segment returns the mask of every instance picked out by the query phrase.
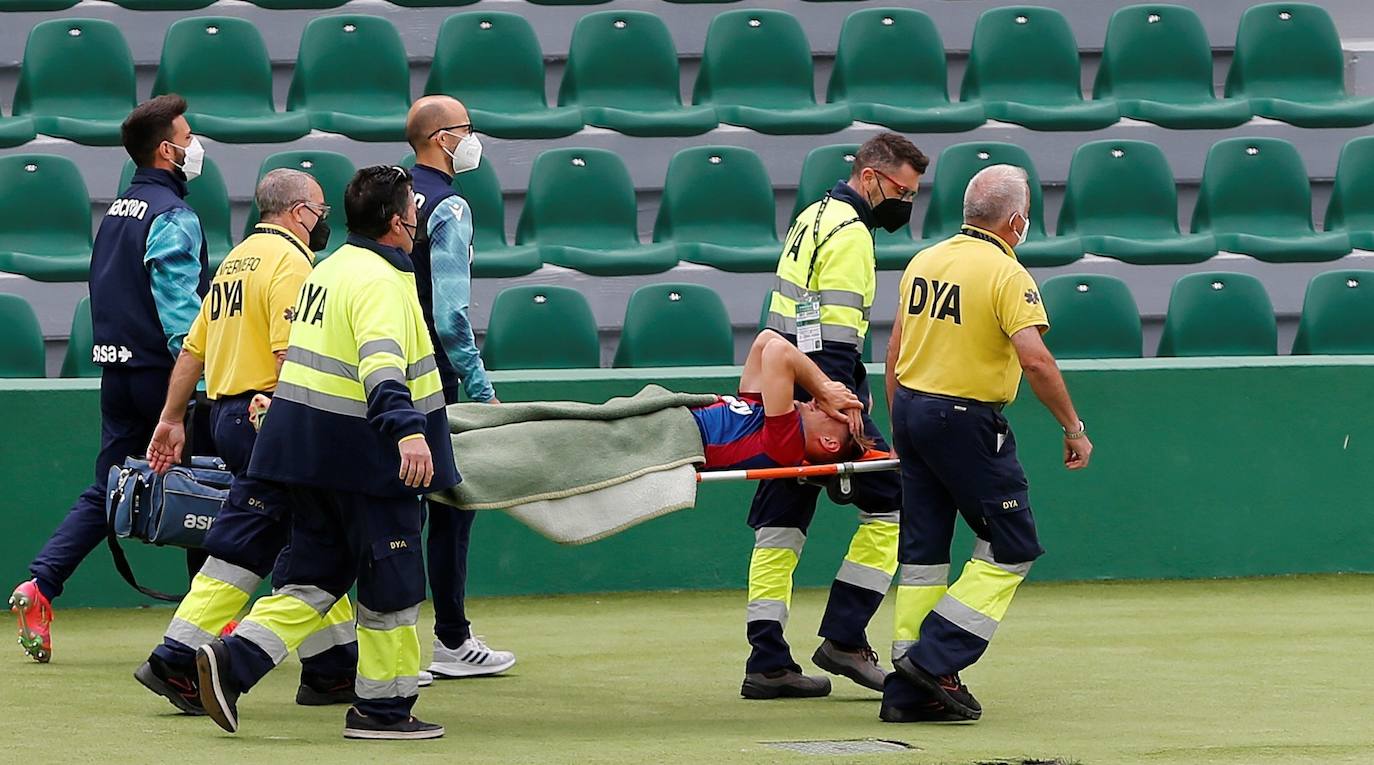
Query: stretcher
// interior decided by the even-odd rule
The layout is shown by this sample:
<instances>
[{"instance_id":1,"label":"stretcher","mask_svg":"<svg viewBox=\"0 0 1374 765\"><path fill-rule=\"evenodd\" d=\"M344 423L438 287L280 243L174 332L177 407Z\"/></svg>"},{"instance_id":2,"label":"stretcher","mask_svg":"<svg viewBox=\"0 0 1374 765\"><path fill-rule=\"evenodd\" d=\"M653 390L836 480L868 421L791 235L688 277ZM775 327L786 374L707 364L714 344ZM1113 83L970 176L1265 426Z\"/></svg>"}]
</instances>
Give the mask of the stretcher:
<instances>
[{"instance_id":1,"label":"stretcher","mask_svg":"<svg viewBox=\"0 0 1374 765\"><path fill-rule=\"evenodd\" d=\"M839 492L843 495L850 495L852 476L857 474L896 470L900 468L900 462L891 454L883 452L869 452L860 460L837 463L786 467L734 470L704 471L697 473L697 483L710 483L732 481L790 479L812 482L827 482L831 479L837 479Z\"/></svg>"}]
</instances>

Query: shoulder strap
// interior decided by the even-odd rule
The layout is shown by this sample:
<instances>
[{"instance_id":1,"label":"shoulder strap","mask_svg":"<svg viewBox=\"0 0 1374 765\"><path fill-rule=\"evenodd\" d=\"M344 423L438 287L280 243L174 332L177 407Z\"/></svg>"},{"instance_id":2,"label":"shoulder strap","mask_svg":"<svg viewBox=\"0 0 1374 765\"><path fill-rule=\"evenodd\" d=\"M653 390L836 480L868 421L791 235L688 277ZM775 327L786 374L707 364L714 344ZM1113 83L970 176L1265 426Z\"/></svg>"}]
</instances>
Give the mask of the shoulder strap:
<instances>
[{"instance_id":1,"label":"shoulder strap","mask_svg":"<svg viewBox=\"0 0 1374 765\"><path fill-rule=\"evenodd\" d=\"M107 524L106 540L116 569L121 576L131 587L148 597L161 601L173 603L178 603L185 597L185 593L178 595L171 595L139 584L126 557L121 548L112 526Z\"/></svg>"}]
</instances>

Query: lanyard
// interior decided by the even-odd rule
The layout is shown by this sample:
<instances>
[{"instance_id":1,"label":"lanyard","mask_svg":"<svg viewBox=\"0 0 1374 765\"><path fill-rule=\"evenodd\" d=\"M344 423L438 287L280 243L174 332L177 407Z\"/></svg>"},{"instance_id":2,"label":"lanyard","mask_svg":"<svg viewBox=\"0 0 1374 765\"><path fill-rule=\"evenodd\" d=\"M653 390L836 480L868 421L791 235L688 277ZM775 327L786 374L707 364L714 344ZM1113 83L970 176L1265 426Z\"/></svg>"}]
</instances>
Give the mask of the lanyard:
<instances>
[{"instance_id":1,"label":"lanyard","mask_svg":"<svg viewBox=\"0 0 1374 765\"><path fill-rule=\"evenodd\" d=\"M861 219L857 216L841 222L828 232L822 240L820 236L819 227L829 201L834 197L828 192L821 200L811 227L813 238L813 248L808 266L807 276L802 288L810 291L815 268L818 260L820 248L826 244L836 234L842 229L854 223L862 223Z\"/></svg>"},{"instance_id":2,"label":"lanyard","mask_svg":"<svg viewBox=\"0 0 1374 765\"><path fill-rule=\"evenodd\" d=\"M256 226L253 230L253 234L269 234L279 236L287 240L310 261L312 260L310 252L298 242L296 238L282 231L272 228L261 226Z\"/></svg>"},{"instance_id":3,"label":"lanyard","mask_svg":"<svg viewBox=\"0 0 1374 765\"><path fill-rule=\"evenodd\" d=\"M1005 252L1008 256L1015 257L1012 249L991 235L986 233L971 226L965 225L961 227L960 233L967 236L993 244Z\"/></svg>"}]
</instances>

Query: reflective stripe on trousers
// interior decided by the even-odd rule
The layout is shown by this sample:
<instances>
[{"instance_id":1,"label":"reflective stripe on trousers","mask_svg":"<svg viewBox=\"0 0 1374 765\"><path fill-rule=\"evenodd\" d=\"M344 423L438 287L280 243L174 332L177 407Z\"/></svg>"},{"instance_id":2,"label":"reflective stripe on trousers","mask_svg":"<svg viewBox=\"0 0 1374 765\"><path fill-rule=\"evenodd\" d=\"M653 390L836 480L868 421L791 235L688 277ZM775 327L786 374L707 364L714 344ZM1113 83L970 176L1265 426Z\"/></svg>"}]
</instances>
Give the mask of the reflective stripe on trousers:
<instances>
[{"instance_id":1,"label":"reflective stripe on trousers","mask_svg":"<svg viewBox=\"0 0 1374 765\"><path fill-rule=\"evenodd\" d=\"M949 564L920 565L916 564L901 564L896 597L892 657L894 661L906 653L918 640L922 622L946 593L948 586Z\"/></svg>"},{"instance_id":2,"label":"reflective stripe on trousers","mask_svg":"<svg viewBox=\"0 0 1374 765\"><path fill-rule=\"evenodd\" d=\"M866 590L882 594L887 592L897 568L897 552L899 529L896 514L878 516L866 513L860 513L861 522L852 539L848 550L835 579Z\"/></svg>"},{"instance_id":3,"label":"reflective stripe on trousers","mask_svg":"<svg viewBox=\"0 0 1374 765\"><path fill-rule=\"evenodd\" d=\"M359 698L378 700L415 697L418 693L418 676L420 669L420 647L417 628L419 605L397 612L375 612L359 604L357 634L359 649L358 670L355 691Z\"/></svg>"},{"instance_id":4,"label":"reflective stripe on trousers","mask_svg":"<svg viewBox=\"0 0 1374 765\"><path fill-rule=\"evenodd\" d=\"M324 614L331 610L338 598L319 588L306 585L289 585L257 601L249 614L235 631L235 635L256 645L276 664L280 664L291 651L295 650L324 625Z\"/></svg>"},{"instance_id":5,"label":"reflective stripe on trousers","mask_svg":"<svg viewBox=\"0 0 1374 765\"><path fill-rule=\"evenodd\" d=\"M180 603L163 636L193 649L212 641L242 609L262 580L251 571L216 558L210 557L193 579L190 590Z\"/></svg>"},{"instance_id":6,"label":"reflective stripe on trousers","mask_svg":"<svg viewBox=\"0 0 1374 765\"><path fill-rule=\"evenodd\" d=\"M345 595L339 599L323 618L321 627L304 641L297 650L300 659L307 659L321 654L335 647L348 645L357 641L355 617L349 597Z\"/></svg>"},{"instance_id":7,"label":"reflective stripe on trousers","mask_svg":"<svg viewBox=\"0 0 1374 765\"><path fill-rule=\"evenodd\" d=\"M756 539L750 562L749 573L747 621L775 621L785 625L791 600L793 576L806 537L800 529L783 527L762 527L755 531Z\"/></svg>"}]
</instances>

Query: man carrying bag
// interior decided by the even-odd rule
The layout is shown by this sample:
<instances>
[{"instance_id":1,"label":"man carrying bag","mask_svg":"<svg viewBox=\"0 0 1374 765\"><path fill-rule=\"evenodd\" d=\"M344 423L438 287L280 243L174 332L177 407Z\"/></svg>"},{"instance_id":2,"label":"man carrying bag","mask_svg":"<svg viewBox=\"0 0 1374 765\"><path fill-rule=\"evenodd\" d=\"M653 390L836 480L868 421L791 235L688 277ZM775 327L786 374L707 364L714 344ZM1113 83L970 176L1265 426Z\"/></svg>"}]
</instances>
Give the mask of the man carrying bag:
<instances>
[{"instance_id":1,"label":"man carrying bag","mask_svg":"<svg viewBox=\"0 0 1374 765\"><path fill-rule=\"evenodd\" d=\"M283 168L268 173L259 184L255 197L263 218L250 236L230 253L217 272L173 373L161 419L148 447L149 465L168 482L182 480L183 467L174 467L181 458L185 437L182 424L185 398L204 369L208 397L212 400L211 432L218 452L235 478L223 508L204 537L209 556L167 628L163 641L135 673L137 680L185 713L202 714L195 668L195 649L215 638L242 609L272 567L287 541L289 522L285 489L275 484L249 478L246 473L257 436L250 410L254 399L272 394L276 387L300 287L311 271L315 251L325 249L329 233L322 191L311 175ZM352 702L357 646L350 600L342 597L326 616L323 627L301 645L302 675L296 703L315 705ZM201 524L198 518L183 512L183 523Z\"/></svg>"}]
</instances>

